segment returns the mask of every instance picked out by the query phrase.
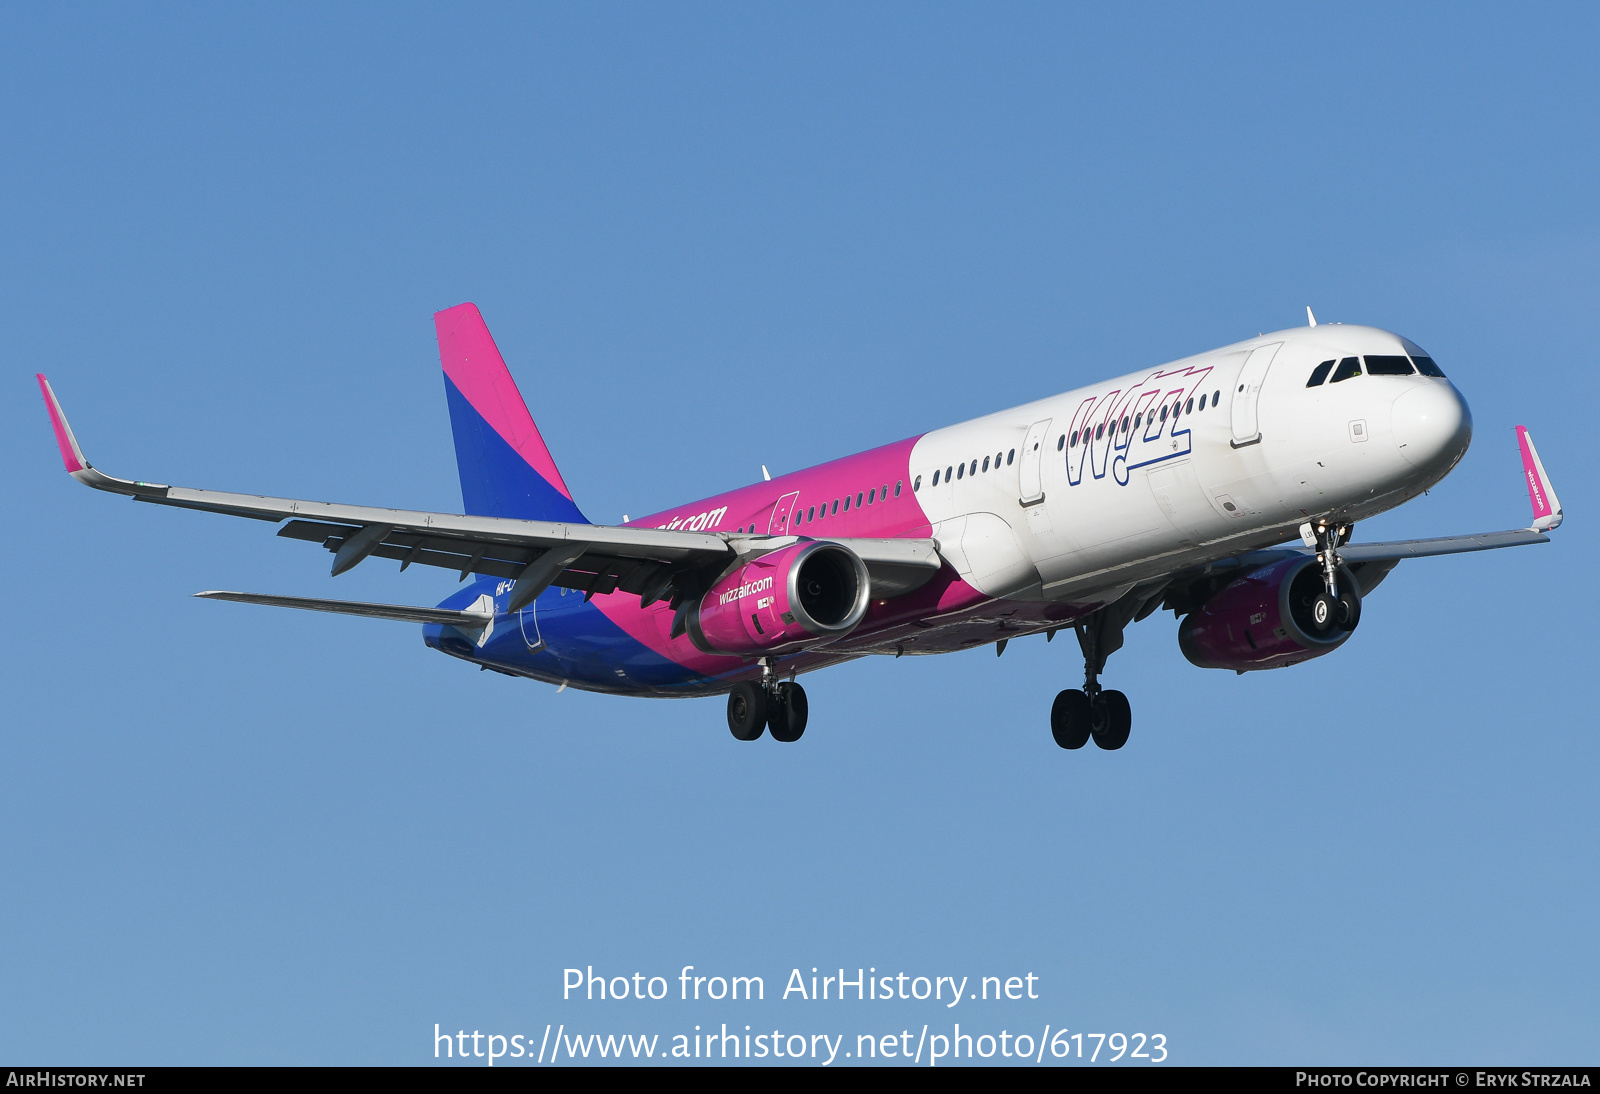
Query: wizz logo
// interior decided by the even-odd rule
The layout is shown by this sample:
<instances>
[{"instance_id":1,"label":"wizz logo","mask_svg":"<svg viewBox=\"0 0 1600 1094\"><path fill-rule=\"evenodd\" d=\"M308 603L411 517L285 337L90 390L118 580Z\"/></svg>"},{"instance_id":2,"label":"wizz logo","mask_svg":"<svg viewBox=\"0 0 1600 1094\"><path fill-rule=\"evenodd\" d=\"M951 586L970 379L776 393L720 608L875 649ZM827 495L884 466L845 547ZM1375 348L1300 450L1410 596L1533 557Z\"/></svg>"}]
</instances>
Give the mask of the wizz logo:
<instances>
[{"instance_id":1,"label":"wizz logo","mask_svg":"<svg viewBox=\"0 0 1600 1094\"><path fill-rule=\"evenodd\" d=\"M1103 479L1109 469L1116 483L1126 486L1132 469L1190 454L1192 445L1185 402L1204 381L1213 366L1198 366L1152 374L1139 384L1085 399L1073 414L1065 455L1069 485L1077 486L1082 480L1086 464L1093 479Z\"/></svg>"}]
</instances>

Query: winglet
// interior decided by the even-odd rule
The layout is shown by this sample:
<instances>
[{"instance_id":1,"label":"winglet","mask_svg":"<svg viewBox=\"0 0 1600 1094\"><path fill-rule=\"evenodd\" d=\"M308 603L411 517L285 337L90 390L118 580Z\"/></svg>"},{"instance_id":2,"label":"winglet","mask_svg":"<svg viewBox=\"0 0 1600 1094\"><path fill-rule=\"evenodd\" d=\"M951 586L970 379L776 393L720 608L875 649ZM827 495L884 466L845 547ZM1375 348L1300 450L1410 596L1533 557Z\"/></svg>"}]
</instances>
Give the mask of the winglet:
<instances>
[{"instance_id":1,"label":"winglet","mask_svg":"<svg viewBox=\"0 0 1600 1094\"><path fill-rule=\"evenodd\" d=\"M1527 429L1519 424L1516 428L1526 481L1534 516L1532 530L1546 532L1559 527L1563 520L1563 512L1558 498Z\"/></svg>"},{"instance_id":2,"label":"winglet","mask_svg":"<svg viewBox=\"0 0 1600 1094\"><path fill-rule=\"evenodd\" d=\"M36 374L50 417L62 459L66 470L75 476L90 467L77 442L49 382L43 374Z\"/></svg>"},{"instance_id":3,"label":"winglet","mask_svg":"<svg viewBox=\"0 0 1600 1094\"><path fill-rule=\"evenodd\" d=\"M66 470L78 482L96 489L147 499L164 498L170 488L166 485L126 480L106 475L91 465L84 455L48 381L43 374L36 374L51 420L60 453Z\"/></svg>"}]
</instances>

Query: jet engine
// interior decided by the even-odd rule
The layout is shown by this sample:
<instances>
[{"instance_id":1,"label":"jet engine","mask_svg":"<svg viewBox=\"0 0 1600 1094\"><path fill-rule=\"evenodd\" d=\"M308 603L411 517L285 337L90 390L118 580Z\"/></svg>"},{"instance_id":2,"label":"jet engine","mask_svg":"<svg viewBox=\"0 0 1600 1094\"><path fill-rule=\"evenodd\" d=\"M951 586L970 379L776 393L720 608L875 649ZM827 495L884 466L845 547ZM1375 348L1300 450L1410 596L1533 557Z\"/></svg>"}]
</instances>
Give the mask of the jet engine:
<instances>
[{"instance_id":1,"label":"jet engine","mask_svg":"<svg viewBox=\"0 0 1600 1094\"><path fill-rule=\"evenodd\" d=\"M1360 585L1347 567L1338 571L1339 609L1331 614L1323 607L1324 623L1318 627L1318 601L1325 588L1322 570L1315 557L1299 556L1265 566L1227 584L1184 618L1177 636L1184 656L1198 667L1232 669L1239 672L1288 666L1329 653L1347 640L1360 619Z\"/></svg>"},{"instance_id":2,"label":"jet engine","mask_svg":"<svg viewBox=\"0 0 1600 1094\"><path fill-rule=\"evenodd\" d=\"M853 631L866 613L870 591L868 572L863 560L844 545L823 541L811 541L768 553L742 565L717 582L698 602L686 608L686 629L692 643L704 653L765 654L797 647L814 640L839 638Z\"/></svg>"}]
</instances>

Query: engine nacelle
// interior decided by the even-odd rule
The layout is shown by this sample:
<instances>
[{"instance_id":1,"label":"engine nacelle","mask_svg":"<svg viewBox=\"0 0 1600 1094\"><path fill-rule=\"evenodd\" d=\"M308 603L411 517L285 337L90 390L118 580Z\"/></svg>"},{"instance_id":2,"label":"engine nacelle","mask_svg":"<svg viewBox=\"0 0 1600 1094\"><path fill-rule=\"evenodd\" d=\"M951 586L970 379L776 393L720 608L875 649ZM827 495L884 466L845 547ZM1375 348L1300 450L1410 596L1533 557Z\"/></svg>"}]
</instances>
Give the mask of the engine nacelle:
<instances>
[{"instance_id":1,"label":"engine nacelle","mask_svg":"<svg viewBox=\"0 0 1600 1094\"><path fill-rule=\"evenodd\" d=\"M735 569L687 611L686 625L691 642L704 653L766 654L820 639L839 638L853 631L867 610L870 592L868 572L862 559L842 544L814 540L765 554Z\"/></svg>"},{"instance_id":2,"label":"engine nacelle","mask_svg":"<svg viewBox=\"0 0 1600 1094\"><path fill-rule=\"evenodd\" d=\"M1313 601L1324 588L1322 571L1314 556L1291 558L1257 570L1229 583L1184 619L1177 634L1184 657L1199 667L1244 671L1284 667L1329 653L1348 639L1360 614L1347 629L1336 624L1319 633L1310 617ZM1359 608L1360 586L1346 567L1337 574L1340 594L1355 598Z\"/></svg>"}]
</instances>

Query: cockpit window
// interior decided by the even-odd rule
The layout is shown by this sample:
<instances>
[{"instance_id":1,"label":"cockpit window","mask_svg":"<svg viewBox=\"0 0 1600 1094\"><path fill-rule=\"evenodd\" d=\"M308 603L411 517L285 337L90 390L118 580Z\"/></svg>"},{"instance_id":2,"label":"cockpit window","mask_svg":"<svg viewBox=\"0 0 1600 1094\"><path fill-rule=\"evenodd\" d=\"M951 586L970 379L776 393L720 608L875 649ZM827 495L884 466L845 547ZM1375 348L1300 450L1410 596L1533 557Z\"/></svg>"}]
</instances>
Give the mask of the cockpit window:
<instances>
[{"instance_id":1,"label":"cockpit window","mask_svg":"<svg viewBox=\"0 0 1600 1094\"><path fill-rule=\"evenodd\" d=\"M1410 360L1406 356L1400 355L1367 355L1365 359L1368 375L1412 375L1413 371Z\"/></svg>"},{"instance_id":2,"label":"cockpit window","mask_svg":"<svg viewBox=\"0 0 1600 1094\"><path fill-rule=\"evenodd\" d=\"M1331 378L1330 383L1336 383L1361 375L1360 361L1359 357L1348 357L1341 360Z\"/></svg>"},{"instance_id":3,"label":"cockpit window","mask_svg":"<svg viewBox=\"0 0 1600 1094\"><path fill-rule=\"evenodd\" d=\"M1433 359L1427 356L1414 356L1413 360L1419 372L1427 376L1445 379L1445 375Z\"/></svg>"},{"instance_id":4,"label":"cockpit window","mask_svg":"<svg viewBox=\"0 0 1600 1094\"><path fill-rule=\"evenodd\" d=\"M1321 363L1314 369L1305 387L1315 387L1323 384L1336 361L1330 359Z\"/></svg>"}]
</instances>

